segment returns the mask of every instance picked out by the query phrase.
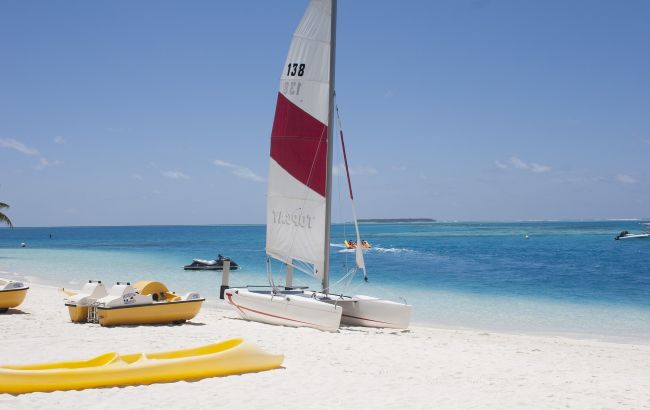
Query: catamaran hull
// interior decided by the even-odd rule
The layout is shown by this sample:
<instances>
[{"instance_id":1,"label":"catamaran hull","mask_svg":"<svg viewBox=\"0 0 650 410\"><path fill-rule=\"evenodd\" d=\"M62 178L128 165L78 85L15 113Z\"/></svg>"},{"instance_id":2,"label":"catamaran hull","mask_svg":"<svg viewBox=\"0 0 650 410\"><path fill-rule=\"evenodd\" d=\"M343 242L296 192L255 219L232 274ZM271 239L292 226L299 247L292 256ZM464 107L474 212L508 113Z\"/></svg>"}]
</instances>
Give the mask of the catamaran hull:
<instances>
[{"instance_id":1,"label":"catamaran hull","mask_svg":"<svg viewBox=\"0 0 650 410\"><path fill-rule=\"evenodd\" d=\"M17 307L23 302L25 298L27 293L28 287L23 288L3 290L0 290L0 312L4 312L11 308Z\"/></svg>"},{"instance_id":2,"label":"catamaran hull","mask_svg":"<svg viewBox=\"0 0 650 410\"><path fill-rule=\"evenodd\" d=\"M343 309L341 321L341 325L371 327L405 329L409 326L412 308L410 305L395 302L366 296L356 295L349 300L342 300L338 302Z\"/></svg>"},{"instance_id":3,"label":"catamaran hull","mask_svg":"<svg viewBox=\"0 0 650 410\"><path fill-rule=\"evenodd\" d=\"M137 385L184 380L197 380L202 378L268 370L280 367L283 361L283 355L270 355L239 339L233 339L224 342L188 349L160 353L119 355L115 353L108 353L86 361L49 363L18 366L0 366L0 393L20 394L24 393L120 386Z\"/></svg>"},{"instance_id":4,"label":"catamaran hull","mask_svg":"<svg viewBox=\"0 0 650 410\"><path fill-rule=\"evenodd\" d=\"M277 325L296 327L309 327L325 331L334 332L338 330L341 320L342 310L340 306L320 301L314 298L292 295L263 293L253 292L246 289L229 289L225 291L225 299L243 319Z\"/></svg>"}]
</instances>

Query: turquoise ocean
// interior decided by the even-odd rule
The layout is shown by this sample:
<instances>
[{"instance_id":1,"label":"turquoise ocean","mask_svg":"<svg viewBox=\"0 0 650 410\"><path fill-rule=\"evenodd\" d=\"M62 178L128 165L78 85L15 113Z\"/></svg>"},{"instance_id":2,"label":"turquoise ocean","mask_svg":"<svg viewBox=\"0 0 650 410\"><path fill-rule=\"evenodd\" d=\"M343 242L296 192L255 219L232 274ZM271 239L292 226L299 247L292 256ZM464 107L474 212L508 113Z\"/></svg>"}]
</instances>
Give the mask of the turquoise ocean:
<instances>
[{"instance_id":1,"label":"turquoise ocean","mask_svg":"<svg viewBox=\"0 0 650 410\"><path fill-rule=\"evenodd\" d=\"M414 307L413 322L447 328L464 328L532 334L550 334L611 340L650 342L650 239L615 241L614 236L623 229L638 233L644 229L637 221L597 221L589 222L438 223L362 224L362 237L375 246L365 253L370 282L364 283L359 272L351 282L341 281L333 290L350 294L366 294L394 299L404 298ZM154 279L165 282L170 289L179 293L195 290L205 295L210 303L217 303L221 272L182 270L194 258L213 259L220 253L231 257L244 268L232 274L231 285L268 284L265 251L265 227L261 225L220 225L206 226L59 227L0 229L0 276L77 289L88 279L102 279L105 283ZM334 225L332 235L332 283L342 277L354 263L354 255L342 247L343 237L352 238L353 228L349 225ZM297 272L293 283L317 286L317 281ZM275 282L284 282L280 265L273 265Z\"/></svg>"}]
</instances>

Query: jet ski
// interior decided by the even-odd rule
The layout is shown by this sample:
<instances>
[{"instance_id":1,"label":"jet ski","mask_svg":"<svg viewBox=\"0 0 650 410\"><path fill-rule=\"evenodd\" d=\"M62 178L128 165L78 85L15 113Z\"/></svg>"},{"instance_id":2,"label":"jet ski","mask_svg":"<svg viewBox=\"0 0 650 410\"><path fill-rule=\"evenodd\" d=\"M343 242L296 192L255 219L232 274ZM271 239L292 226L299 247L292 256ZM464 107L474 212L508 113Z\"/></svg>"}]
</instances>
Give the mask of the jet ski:
<instances>
[{"instance_id":1,"label":"jet ski","mask_svg":"<svg viewBox=\"0 0 650 410\"><path fill-rule=\"evenodd\" d=\"M614 239L616 240L627 239L635 239L646 238L650 237L650 233L634 234L632 234L627 231L623 231L617 235Z\"/></svg>"},{"instance_id":2,"label":"jet ski","mask_svg":"<svg viewBox=\"0 0 650 410\"><path fill-rule=\"evenodd\" d=\"M193 259L192 263L184 266L184 270L223 270L223 266L225 261L230 261L230 270L235 270L239 269L238 264L229 258L219 254L217 259L213 260Z\"/></svg>"}]
</instances>

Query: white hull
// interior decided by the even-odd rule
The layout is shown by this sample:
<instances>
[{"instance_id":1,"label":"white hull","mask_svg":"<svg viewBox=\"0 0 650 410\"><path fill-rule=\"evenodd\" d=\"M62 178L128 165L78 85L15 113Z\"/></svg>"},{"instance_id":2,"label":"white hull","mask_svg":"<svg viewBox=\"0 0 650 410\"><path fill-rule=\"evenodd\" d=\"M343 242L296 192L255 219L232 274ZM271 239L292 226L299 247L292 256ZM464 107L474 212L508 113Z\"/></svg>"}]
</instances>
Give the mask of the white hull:
<instances>
[{"instance_id":1,"label":"white hull","mask_svg":"<svg viewBox=\"0 0 650 410\"><path fill-rule=\"evenodd\" d=\"M273 295L269 293L260 293L241 288L237 289L232 288L225 291L225 298L243 319L278 325L297 327L309 327L325 331L334 332L338 330L341 321L342 309L340 305L323 302L316 299L295 294L285 294Z\"/></svg>"},{"instance_id":2,"label":"white hull","mask_svg":"<svg viewBox=\"0 0 650 410\"><path fill-rule=\"evenodd\" d=\"M364 295L346 296L341 296L337 297L333 295L329 303L335 303L343 308L341 320L341 325L383 328L389 328L404 329L409 328L412 306L405 303L398 303L396 302ZM324 295L321 293L316 293L319 297ZM310 294L315 292L306 292Z\"/></svg>"},{"instance_id":3,"label":"white hull","mask_svg":"<svg viewBox=\"0 0 650 410\"><path fill-rule=\"evenodd\" d=\"M646 238L650 237L650 234L630 234L623 236L619 237L619 240L630 239L637 239Z\"/></svg>"},{"instance_id":4,"label":"white hull","mask_svg":"<svg viewBox=\"0 0 650 410\"><path fill-rule=\"evenodd\" d=\"M339 302L343 309L341 324L345 325L384 328L389 328L404 329L408 328L410 321L412 306L406 304L359 295L355 295L351 300L344 300Z\"/></svg>"}]
</instances>

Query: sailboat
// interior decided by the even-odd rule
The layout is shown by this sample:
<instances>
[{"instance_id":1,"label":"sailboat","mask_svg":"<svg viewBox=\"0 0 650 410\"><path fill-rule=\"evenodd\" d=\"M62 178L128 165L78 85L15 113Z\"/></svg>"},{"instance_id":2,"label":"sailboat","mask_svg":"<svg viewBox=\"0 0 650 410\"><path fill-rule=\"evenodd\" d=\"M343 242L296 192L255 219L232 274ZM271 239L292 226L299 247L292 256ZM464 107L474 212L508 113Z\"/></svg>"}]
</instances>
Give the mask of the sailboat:
<instances>
[{"instance_id":1,"label":"sailboat","mask_svg":"<svg viewBox=\"0 0 650 410\"><path fill-rule=\"evenodd\" d=\"M334 101L337 0L311 0L303 17L293 35L289 52L282 72L271 138L267 207L266 242L267 265L272 279L271 258L284 263L287 268L287 283L283 286L270 285L270 289L249 287L225 289L224 298L243 319L273 324L298 327L310 327L326 331L336 331L341 324L378 327L405 328L410 324L411 305L367 296L352 296L334 295L330 290L330 239L332 184L332 160L335 107ZM322 289L315 291L291 286L294 267L321 280ZM366 272L362 249L357 247L355 260L357 267ZM350 183L350 193L358 243L361 243Z\"/></svg>"}]
</instances>

